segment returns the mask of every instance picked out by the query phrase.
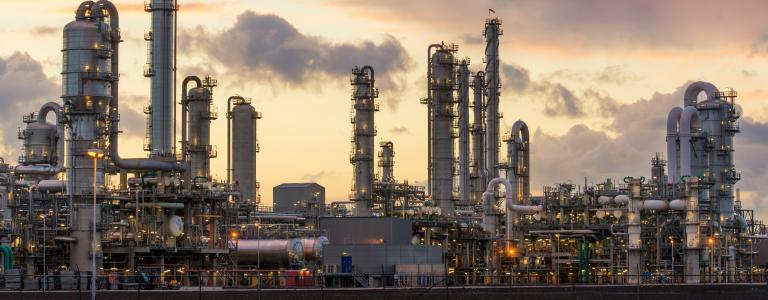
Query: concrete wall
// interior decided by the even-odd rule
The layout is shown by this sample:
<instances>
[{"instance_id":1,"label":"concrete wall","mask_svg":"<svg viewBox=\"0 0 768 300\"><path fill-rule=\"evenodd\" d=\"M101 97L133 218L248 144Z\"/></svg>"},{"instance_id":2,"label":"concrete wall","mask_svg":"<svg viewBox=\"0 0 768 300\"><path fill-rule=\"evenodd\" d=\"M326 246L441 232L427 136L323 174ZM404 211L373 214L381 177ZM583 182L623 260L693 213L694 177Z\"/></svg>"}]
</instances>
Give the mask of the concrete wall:
<instances>
[{"instance_id":1,"label":"concrete wall","mask_svg":"<svg viewBox=\"0 0 768 300\"><path fill-rule=\"evenodd\" d=\"M331 244L342 244L346 245L357 244L376 244L407 245L411 245L412 232L411 221L397 218L359 217L337 218L329 217L320 219L319 229L329 238Z\"/></svg>"},{"instance_id":2,"label":"concrete wall","mask_svg":"<svg viewBox=\"0 0 768 300\"><path fill-rule=\"evenodd\" d=\"M436 247L429 247L421 245L417 246L411 245L386 245L382 244L356 245L347 245L329 244L324 247L324 265L341 265L341 256L351 256L354 271L366 274L394 274L397 265L434 264L442 264L443 249ZM444 271L440 269L440 275Z\"/></svg>"}]
</instances>

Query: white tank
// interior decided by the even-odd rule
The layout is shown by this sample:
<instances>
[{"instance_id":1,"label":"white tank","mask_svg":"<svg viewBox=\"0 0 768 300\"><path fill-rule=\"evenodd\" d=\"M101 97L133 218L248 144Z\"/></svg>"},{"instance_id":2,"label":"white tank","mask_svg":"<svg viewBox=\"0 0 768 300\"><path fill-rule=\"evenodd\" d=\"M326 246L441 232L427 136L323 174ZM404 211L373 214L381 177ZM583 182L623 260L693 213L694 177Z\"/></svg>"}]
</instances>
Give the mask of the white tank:
<instances>
[{"instance_id":1,"label":"white tank","mask_svg":"<svg viewBox=\"0 0 768 300\"><path fill-rule=\"evenodd\" d=\"M272 268L285 267L302 263L304 258L304 250L301 242L297 239L264 239L262 240L241 240L237 241L237 259L239 265L247 265L258 266L261 268Z\"/></svg>"},{"instance_id":2,"label":"white tank","mask_svg":"<svg viewBox=\"0 0 768 300\"><path fill-rule=\"evenodd\" d=\"M308 261L318 261L322 260L323 256L323 246L329 243L328 237L322 236L318 237L308 238L301 238L300 241L302 245L304 252L304 258Z\"/></svg>"}]
</instances>

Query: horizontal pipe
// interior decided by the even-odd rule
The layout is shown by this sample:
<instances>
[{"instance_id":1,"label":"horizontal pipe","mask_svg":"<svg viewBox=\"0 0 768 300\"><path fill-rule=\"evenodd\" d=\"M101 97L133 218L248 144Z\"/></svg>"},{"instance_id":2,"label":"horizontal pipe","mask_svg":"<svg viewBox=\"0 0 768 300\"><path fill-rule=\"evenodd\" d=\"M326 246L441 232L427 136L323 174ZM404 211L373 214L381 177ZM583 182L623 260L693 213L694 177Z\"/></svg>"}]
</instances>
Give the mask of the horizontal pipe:
<instances>
[{"instance_id":1,"label":"horizontal pipe","mask_svg":"<svg viewBox=\"0 0 768 300\"><path fill-rule=\"evenodd\" d=\"M14 172L17 174L32 175L42 175L51 176L61 172L64 169L61 167L56 167L49 165L19 165L14 168Z\"/></svg>"},{"instance_id":2,"label":"horizontal pipe","mask_svg":"<svg viewBox=\"0 0 768 300\"><path fill-rule=\"evenodd\" d=\"M62 192L66 191L66 188L67 182L63 180L42 180L38 183L37 188L42 192Z\"/></svg>"},{"instance_id":3,"label":"horizontal pipe","mask_svg":"<svg viewBox=\"0 0 768 300\"><path fill-rule=\"evenodd\" d=\"M165 208L180 209L184 208L184 203L166 202L152 202L150 203L138 203L138 207L141 208ZM137 207L137 203L126 203L126 208L135 208Z\"/></svg>"}]
</instances>

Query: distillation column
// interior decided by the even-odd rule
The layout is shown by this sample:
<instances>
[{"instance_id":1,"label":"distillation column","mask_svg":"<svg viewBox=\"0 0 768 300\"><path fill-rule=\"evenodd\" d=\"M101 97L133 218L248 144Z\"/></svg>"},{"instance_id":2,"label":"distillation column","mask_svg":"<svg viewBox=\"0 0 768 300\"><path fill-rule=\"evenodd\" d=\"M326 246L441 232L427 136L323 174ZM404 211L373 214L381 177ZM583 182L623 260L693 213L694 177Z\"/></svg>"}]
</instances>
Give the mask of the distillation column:
<instances>
[{"instance_id":1,"label":"distillation column","mask_svg":"<svg viewBox=\"0 0 768 300\"><path fill-rule=\"evenodd\" d=\"M459 162L458 168L459 174L458 178L459 200L464 206L471 205L470 174L470 120L469 122L470 114L469 107L470 109L469 88L471 75L468 67L469 63L469 59L464 59L459 63L458 74L459 93L458 104L458 140Z\"/></svg>"},{"instance_id":2,"label":"distillation column","mask_svg":"<svg viewBox=\"0 0 768 300\"><path fill-rule=\"evenodd\" d=\"M629 183L630 198L627 214L628 227L627 225L628 235L628 248L627 252L628 278L628 283L634 284L639 282L640 270L642 264L641 259L642 255L641 238L641 211L643 207L643 199L641 193L642 182L640 178L629 178Z\"/></svg>"},{"instance_id":3,"label":"distillation column","mask_svg":"<svg viewBox=\"0 0 768 300\"><path fill-rule=\"evenodd\" d=\"M217 118L216 110L212 110L212 91L210 87L205 86L201 86L190 89L187 98L182 105L187 105L189 123L187 129L189 133L188 146L187 150L190 167L189 171L192 183L197 184L212 182L210 175L210 158L216 157L217 153L216 149L211 145L210 138L210 127L211 121Z\"/></svg>"},{"instance_id":4,"label":"distillation column","mask_svg":"<svg viewBox=\"0 0 768 300\"><path fill-rule=\"evenodd\" d=\"M70 249L70 264L74 267L87 270L91 264L91 241L99 241L100 237L91 236L91 227L94 221L92 217L96 208L91 203L91 195L100 191L93 191L94 181L97 187L104 185L104 166L103 159L97 159L94 166L94 159L88 155L88 149L97 148L104 149L107 117L110 102L112 97L112 86L116 77L112 72L112 58L113 50L111 46L115 40L119 40L119 36L103 32L103 28L110 28L110 23L115 22L116 16L103 15L102 10L91 10L91 5L99 5L86 0L77 11L76 20L66 25L64 29L63 69L62 76L64 111L68 120L68 142L67 192L74 196L72 235L77 241Z\"/></svg>"},{"instance_id":5,"label":"distillation column","mask_svg":"<svg viewBox=\"0 0 768 300\"><path fill-rule=\"evenodd\" d=\"M485 126L486 133L485 137L486 151L486 168L489 173L489 177L494 178L499 176L499 159L500 121L501 115L499 111L500 82L499 73L499 36L503 34L500 28L501 24L501 20L496 18L486 20L485 29L483 34L486 38L485 60L486 64L485 75L486 75L485 92L486 101Z\"/></svg>"},{"instance_id":6,"label":"distillation column","mask_svg":"<svg viewBox=\"0 0 768 300\"><path fill-rule=\"evenodd\" d=\"M454 93L457 87L455 82L457 62L454 55L457 50L456 46L450 45L439 49L431 56L430 67L430 76L428 80L430 85L428 104L431 108L430 122L432 123L430 145L431 152L429 163L432 169L431 173L430 194L431 200L441 208L443 215L452 215L454 208L453 186L454 160L455 155L454 144L455 132L453 128L453 122L455 115L455 108L456 100Z\"/></svg>"},{"instance_id":7,"label":"distillation column","mask_svg":"<svg viewBox=\"0 0 768 300\"><path fill-rule=\"evenodd\" d=\"M392 216L393 214L395 201L393 192L395 181L393 172L394 164L394 154L393 143L390 141L382 141L380 144L380 151L378 155L378 165L380 168L380 179L382 202L384 209L384 216Z\"/></svg>"},{"instance_id":8,"label":"distillation column","mask_svg":"<svg viewBox=\"0 0 768 300\"><path fill-rule=\"evenodd\" d=\"M353 173L354 183L350 200L356 202L354 216L370 216L373 197L374 165L373 164L374 138L376 134L374 119L375 111L379 110L375 100L378 96L378 91L374 86L374 69L368 65L361 68L355 67L352 72L351 84L353 88L352 96L354 115L351 121L353 125L352 152L350 156L350 161L353 165Z\"/></svg>"},{"instance_id":9,"label":"distillation column","mask_svg":"<svg viewBox=\"0 0 768 300\"><path fill-rule=\"evenodd\" d=\"M473 89L473 100L472 104L473 112L473 121L471 127L472 160L471 163L472 168L471 191L471 203L477 204L482 202L482 195L486 187L488 179L488 174L484 158L485 153L484 130L484 101L485 77L485 73L481 71L474 74L471 86Z\"/></svg>"},{"instance_id":10,"label":"distillation column","mask_svg":"<svg viewBox=\"0 0 768 300\"><path fill-rule=\"evenodd\" d=\"M257 136L257 121L263 117L251 104L250 100L238 96L229 98L234 100L234 106L229 113L231 120L229 120L234 127L232 131L232 160L233 164L232 169L232 176L237 186L240 193L240 199L245 203L260 204L259 188L259 184L257 180L257 164L256 155L260 151Z\"/></svg>"},{"instance_id":11,"label":"distillation column","mask_svg":"<svg viewBox=\"0 0 768 300\"><path fill-rule=\"evenodd\" d=\"M150 42L149 64L145 69L144 75L151 78L151 106L150 110L151 118L150 127L151 133L148 148L151 156L168 156L172 154L175 147L173 144L174 130L173 124L175 107L174 102L175 93L174 88L175 84L176 50L176 15L178 8L175 0L152 0L145 4L145 11L150 12L152 20L151 30L145 38Z\"/></svg>"}]
</instances>

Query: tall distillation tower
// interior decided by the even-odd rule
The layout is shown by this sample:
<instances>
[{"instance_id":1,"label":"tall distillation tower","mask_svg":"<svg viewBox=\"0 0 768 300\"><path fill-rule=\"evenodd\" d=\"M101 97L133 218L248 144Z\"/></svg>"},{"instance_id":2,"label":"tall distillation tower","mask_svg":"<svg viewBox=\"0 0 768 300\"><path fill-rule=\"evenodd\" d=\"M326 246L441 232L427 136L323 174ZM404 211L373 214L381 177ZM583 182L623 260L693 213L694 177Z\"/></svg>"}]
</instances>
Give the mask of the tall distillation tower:
<instances>
[{"instance_id":1,"label":"tall distillation tower","mask_svg":"<svg viewBox=\"0 0 768 300\"><path fill-rule=\"evenodd\" d=\"M444 215L452 215L454 208L454 197L453 193L455 148L454 143L457 133L454 129L453 122L456 115L455 109L457 98L455 94L457 89L456 78L456 71L458 62L455 56L458 49L456 45L439 44L429 46L430 57L428 74L429 96L425 99L429 109L429 164L429 194L434 203L440 207ZM436 48L435 52L431 53L431 48Z\"/></svg>"},{"instance_id":2,"label":"tall distillation tower","mask_svg":"<svg viewBox=\"0 0 768 300\"><path fill-rule=\"evenodd\" d=\"M374 119L375 112L379 109L375 100L378 96L378 91L374 86L374 69L368 65L361 68L355 67L352 71L352 77L350 82L353 87L351 96L353 115L351 121L353 125L353 132L350 161L353 165L353 175L354 181L350 198L355 204L354 216L370 216L371 212L373 196L374 168L373 160L374 146L374 138L376 134Z\"/></svg>"},{"instance_id":3,"label":"tall distillation tower","mask_svg":"<svg viewBox=\"0 0 768 300\"><path fill-rule=\"evenodd\" d=\"M486 149L486 168L489 174L489 178L495 178L499 176L499 158L500 136L500 119L502 116L499 111L499 100L501 84L499 74L499 36L503 33L500 27L502 22L497 18L487 19L483 34L486 39L485 60L486 66L485 71L486 81L485 86L486 110L485 117L486 123L485 128L486 132L485 137Z\"/></svg>"},{"instance_id":4,"label":"tall distillation tower","mask_svg":"<svg viewBox=\"0 0 768 300\"><path fill-rule=\"evenodd\" d=\"M151 105L144 111L150 114L148 130L148 140L145 144L145 150L150 152L150 156L165 157L173 154L175 147L174 143L175 129L173 122L175 115L175 107L174 102L175 94L176 50L176 15L178 8L175 0L152 0L144 4L145 11L150 12L152 20L152 29L145 34L145 40L150 42L147 64L144 71L145 77L151 78Z\"/></svg>"}]
</instances>

